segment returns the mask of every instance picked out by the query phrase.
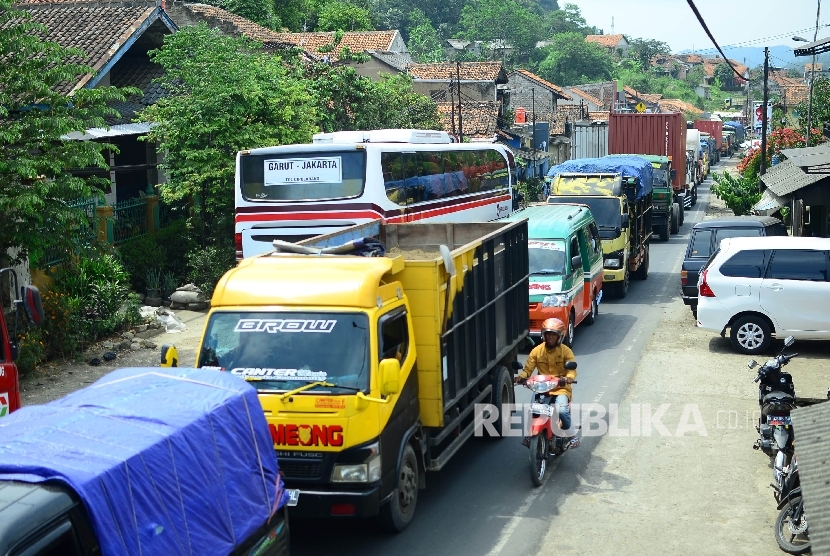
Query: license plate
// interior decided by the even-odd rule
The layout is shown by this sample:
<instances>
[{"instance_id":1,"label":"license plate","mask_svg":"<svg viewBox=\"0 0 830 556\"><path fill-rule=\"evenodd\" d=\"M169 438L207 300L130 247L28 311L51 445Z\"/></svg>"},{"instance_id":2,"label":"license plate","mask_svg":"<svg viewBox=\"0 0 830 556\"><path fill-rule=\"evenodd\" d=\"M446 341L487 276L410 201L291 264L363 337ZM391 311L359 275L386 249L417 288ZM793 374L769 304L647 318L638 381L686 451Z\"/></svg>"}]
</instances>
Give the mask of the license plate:
<instances>
[{"instance_id":1,"label":"license plate","mask_svg":"<svg viewBox=\"0 0 830 556\"><path fill-rule=\"evenodd\" d=\"M532 403L530 408L532 413L536 413L545 415L552 416L555 409L555 407L546 404Z\"/></svg>"},{"instance_id":2,"label":"license plate","mask_svg":"<svg viewBox=\"0 0 830 556\"><path fill-rule=\"evenodd\" d=\"M288 489L287 491L289 495L289 499L286 506L292 507L297 505L300 493L300 489Z\"/></svg>"},{"instance_id":3,"label":"license plate","mask_svg":"<svg viewBox=\"0 0 830 556\"><path fill-rule=\"evenodd\" d=\"M777 416L775 417L767 417L767 421L769 425L792 425L791 416Z\"/></svg>"}]
</instances>

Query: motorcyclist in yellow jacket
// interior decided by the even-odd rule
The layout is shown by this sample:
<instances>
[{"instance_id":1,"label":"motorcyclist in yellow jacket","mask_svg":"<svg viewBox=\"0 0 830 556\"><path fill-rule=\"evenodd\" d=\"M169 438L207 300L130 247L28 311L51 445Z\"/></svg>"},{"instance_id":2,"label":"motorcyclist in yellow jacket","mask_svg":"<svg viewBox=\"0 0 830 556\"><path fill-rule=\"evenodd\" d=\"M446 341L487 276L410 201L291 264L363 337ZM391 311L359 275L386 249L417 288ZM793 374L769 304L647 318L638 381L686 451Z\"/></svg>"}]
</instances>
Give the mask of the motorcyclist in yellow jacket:
<instances>
[{"instance_id":1,"label":"motorcyclist in yellow jacket","mask_svg":"<svg viewBox=\"0 0 830 556\"><path fill-rule=\"evenodd\" d=\"M515 378L515 382L529 378L537 368L540 375L565 377L564 384L548 393L555 398L554 404L557 408L563 431L569 431L571 427L571 418L569 405L572 395L571 383L577 378L577 370L566 370L564 366L566 362L576 360L573 351L561 342L568 327L558 318L548 318L542 324L541 330L544 342L531 350L523 369ZM577 447L579 442L576 436L570 436L571 447Z\"/></svg>"}]
</instances>

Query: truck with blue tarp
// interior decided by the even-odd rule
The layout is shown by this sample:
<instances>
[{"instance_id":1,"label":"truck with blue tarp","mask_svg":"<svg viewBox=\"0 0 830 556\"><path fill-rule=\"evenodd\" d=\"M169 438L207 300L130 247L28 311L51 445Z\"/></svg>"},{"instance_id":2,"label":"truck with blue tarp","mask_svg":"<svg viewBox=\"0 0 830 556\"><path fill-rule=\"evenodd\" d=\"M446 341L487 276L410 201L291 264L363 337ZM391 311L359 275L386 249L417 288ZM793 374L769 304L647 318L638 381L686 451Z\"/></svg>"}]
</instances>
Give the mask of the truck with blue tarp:
<instances>
[{"instance_id":1,"label":"truck with blue tarp","mask_svg":"<svg viewBox=\"0 0 830 556\"><path fill-rule=\"evenodd\" d=\"M646 279L648 275L650 238L652 234L652 205L653 171L651 162L639 156L612 155L603 157L571 160L553 167L548 172L551 182L547 203L577 203L589 205L598 226L603 250L603 288L620 298L627 296L630 278Z\"/></svg>"},{"instance_id":2,"label":"truck with blue tarp","mask_svg":"<svg viewBox=\"0 0 830 556\"><path fill-rule=\"evenodd\" d=\"M35 556L56 555L282 555L288 553L287 491L283 487L266 420L254 388L236 376L211 370L179 368L135 368L115 370L90 386L44 405L25 407L0 421L0 554Z\"/></svg>"}]
</instances>

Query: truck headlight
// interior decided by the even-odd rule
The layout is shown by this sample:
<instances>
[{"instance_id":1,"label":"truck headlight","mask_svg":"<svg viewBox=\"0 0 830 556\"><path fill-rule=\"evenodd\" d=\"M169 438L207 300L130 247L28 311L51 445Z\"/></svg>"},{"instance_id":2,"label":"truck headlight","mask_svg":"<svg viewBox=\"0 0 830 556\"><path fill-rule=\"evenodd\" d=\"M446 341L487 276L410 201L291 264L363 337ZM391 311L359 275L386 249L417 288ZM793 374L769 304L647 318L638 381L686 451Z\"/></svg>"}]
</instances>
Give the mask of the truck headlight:
<instances>
[{"instance_id":1,"label":"truck headlight","mask_svg":"<svg viewBox=\"0 0 830 556\"><path fill-rule=\"evenodd\" d=\"M621 263L621 259L617 258L609 258L604 260L604 268L611 269L617 269L621 268L622 264Z\"/></svg>"},{"instance_id":2,"label":"truck headlight","mask_svg":"<svg viewBox=\"0 0 830 556\"><path fill-rule=\"evenodd\" d=\"M380 480L381 476L381 459L379 449L379 444L372 445L372 454L364 463L358 464L337 464L334 466L331 479L333 483L370 483Z\"/></svg>"},{"instance_id":3,"label":"truck headlight","mask_svg":"<svg viewBox=\"0 0 830 556\"><path fill-rule=\"evenodd\" d=\"M569 300L567 295L552 295L543 297L542 308L557 307L567 307Z\"/></svg>"}]
</instances>

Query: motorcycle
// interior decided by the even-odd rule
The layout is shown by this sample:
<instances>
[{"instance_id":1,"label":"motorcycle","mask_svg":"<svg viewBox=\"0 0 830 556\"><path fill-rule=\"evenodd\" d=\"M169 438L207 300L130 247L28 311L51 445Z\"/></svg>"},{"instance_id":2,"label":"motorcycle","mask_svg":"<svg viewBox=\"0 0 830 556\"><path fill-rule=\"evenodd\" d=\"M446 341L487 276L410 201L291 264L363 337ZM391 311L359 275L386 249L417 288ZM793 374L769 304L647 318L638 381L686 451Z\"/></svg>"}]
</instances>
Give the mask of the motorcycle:
<instances>
[{"instance_id":1,"label":"motorcycle","mask_svg":"<svg viewBox=\"0 0 830 556\"><path fill-rule=\"evenodd\" d=\"M804 554L810 551L811 545L808 534L808 522L805 514L798 471L797 459L794 455L789 468L784 471L784 478L781 484L776 490L776 500L778 504L779 515L776 520L775 529L776 540L782 551L792 554Z\"/></svg>"},{"instance_id":2,"label":"motorcycle","mask_svg":"<svg viewBox=\"0 0 830 556\"><path fill-rule=\"evenodd\" d=\"M556 435L551 421L554 416L558 419L558 410L554 404L555 396L548 394L564 385L565 378L545 375L536 375L520 382L534 393L530 407L531 421L529 442L528 446L530 450L529 461L531 478L534 485L539 486L543 483L547 469L547 465L553 458L561 455L570 448L578 446L578 441L572 444L569 437ZM573 361L565 362L565 369L572 370L577 369L577 363ZM562 431L561 420L557 431ZM576 384L577 380L571 383Z\"/></svg>"},{"instance_id":3,"label":"motorcycle","mask_svg":"<svg viewBox=\"0 0 830 556\"><path fill-rule=\"evenodd\" d=\"M759 383L759 403L761 414L756 429L761 437L753 444L754 449L761 450L770 457L775 458L773 475L777 484L781 486L783 470L789 465L793 452L794 432L792 428L791 410L796 407L794 385L790 374L782 370L798 353L787 354L783 352L794 343L794 338L790 335L785 340L781 353L765 362L759 369L754 382ZM749 360L748 367L753 370L758 364L755 360Z\"/></svg>"}]
</instances>

